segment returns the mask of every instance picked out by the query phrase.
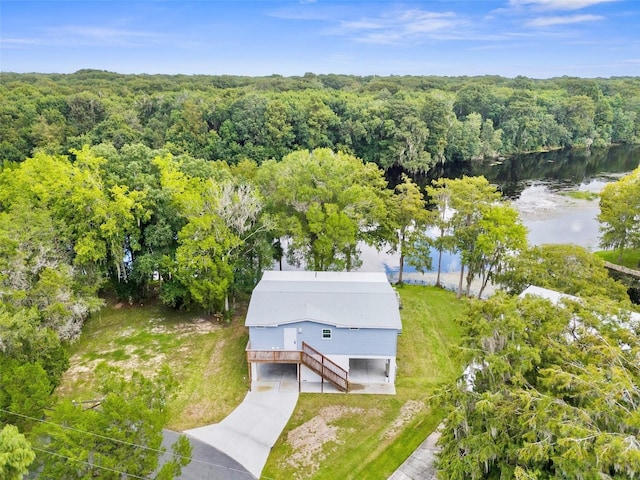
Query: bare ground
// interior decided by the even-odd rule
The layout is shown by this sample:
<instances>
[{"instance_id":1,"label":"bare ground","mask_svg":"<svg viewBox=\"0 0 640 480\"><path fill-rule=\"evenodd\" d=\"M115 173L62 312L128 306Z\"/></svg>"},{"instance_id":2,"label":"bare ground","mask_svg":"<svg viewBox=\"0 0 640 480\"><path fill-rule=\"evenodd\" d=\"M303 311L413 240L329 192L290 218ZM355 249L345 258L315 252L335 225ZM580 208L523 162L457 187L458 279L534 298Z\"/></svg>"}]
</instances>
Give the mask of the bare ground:
<instances>
[{"instance_id":1,"label":"bare ground","mask_svg":"<svg viewBox=\"0 0 640 480\"><path fill-rule=\"evenodd\" d=\"M346 416L358 415L379 416L383 413L377 409L366 409L357 407L329 406L321 409L318 415L288 433L287 442L293 452L286 460L288 466L304 473L305 478L310 472L315 473L319 468L321 463L333 450L331 444L336 446L342 443L341 434L347 428L338 426L332 423Z\"/></svg>"}]
</instances>

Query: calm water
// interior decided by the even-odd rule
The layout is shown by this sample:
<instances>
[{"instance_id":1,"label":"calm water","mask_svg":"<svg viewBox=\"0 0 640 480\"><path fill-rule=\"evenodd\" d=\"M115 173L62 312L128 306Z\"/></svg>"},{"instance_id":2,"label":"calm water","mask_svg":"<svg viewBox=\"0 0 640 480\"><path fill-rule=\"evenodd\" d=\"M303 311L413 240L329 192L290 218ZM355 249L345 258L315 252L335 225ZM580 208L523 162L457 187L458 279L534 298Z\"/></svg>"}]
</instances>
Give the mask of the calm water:
<instances>
[{"instance_id":1,"label":"calm water","mask_svg":"<svg viewBox=\"0 0 640 480\"><path fill-rule=\"evenodd\" d=\"M498 162L478 162L459 168L452 166L448 171L444 169L440 173L455 178L464 175L484 175L490 182L499 186L505 196L512 200L529 232L529 244L558 243L572 243L594 250L598 249L599 237L599 225L597 221L599 210L599 201L575 200L565 195L571 191L588 191L597 193L609 182L614 181L640 165L640 146L622 146L589 151L564 151L521 155Z\"/></svg>"},{"instance_id":2,"label":"calm water","mask_svg":"<svg viewBox=\"0 0 640 480\"><path fill-rule=\"evenodd\" d=\"M520 155L497 162L478 162L462 165L446 165L435 172L435 177L445 176L449 178L484 175L491 183L497 185L506 197L511 199L529 232L528 239L530 244L537 245L547 243L570 243L579 245L591 250L598 250L599 234L599 224L596 219L599 212L599 201L576 200L566 196L567 192L579 190L598 192L609 182L613 181L640 166L640 146L622 146L588 152L582 151L565 151ZM362 244L361 249L362 271L377 271L384 270L391 273L398 269L399 261L397 253L379 252ZM459 259L454 255L447 254L443 259L443 272L457 272L460 267ZM429 182L431 178L420 178L418 182L424 184ZM416 271L408 265L406 272ZM433 253L434 267L438 257Z\"/></svg>"},{"instance_id":3,"label":"calm water","mask_svg":"<svg viewBox=\"0 0 640 480\"><path fill-rule=\"evenodd\" d=\"M451 178L483 175L493 184L498 185L505 196L511 199L529 233L528 238L530 244L537 245L548 243L575 244L593 251L599 249L599 224L597 220L599 201L576 200L565 194L571 191L586 191L598 193L608 183L616 180L640 165L640 146L622 146L590 151L565 151L520 155L497 162L475 162L471 164L446 166L436 173ZM381 264L388 272L396 270L399 263L397 255L380 253L365 247L363 251L363 270L378 270ZM448 254L443 260L443 272L453 272L459 270L459 258ZM424 184L431 179L418 179Z\"/></svg>"}]
</instances>

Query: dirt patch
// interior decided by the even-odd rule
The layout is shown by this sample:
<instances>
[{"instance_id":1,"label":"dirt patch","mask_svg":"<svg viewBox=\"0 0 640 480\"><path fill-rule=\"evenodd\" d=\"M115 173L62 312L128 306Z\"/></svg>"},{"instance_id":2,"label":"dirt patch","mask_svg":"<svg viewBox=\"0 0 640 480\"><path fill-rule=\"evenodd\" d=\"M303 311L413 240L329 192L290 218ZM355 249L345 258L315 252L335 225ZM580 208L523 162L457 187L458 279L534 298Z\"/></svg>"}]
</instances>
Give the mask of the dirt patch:
<instances>
[{"instance_id":1,"label":"dirt patch","mask_svg":"<svg viewBox=\"0 0 640 480\"><path fill-rule=\"evenodd\" d=\"M166 354L156 354L151 358L143 358L133 352L139 348L132 345L124 346L124 355L128 358L121 360L107 360L110 365L120 368L124 371L126 377L129 378L134 371L155 372L166 360ZM70 367L65 373L58 393L63 395L74 386L93 380L96 367L105 360L99 359L83 361L80 355L75 355L70 358ZM111 352L104 349L101 353L106 355Z\"/></svg>"},{"instance_id":2,"label":"dirt patch","mask_svg":"<svg viewBox=\"0 0 640 480\"><path fill-rule=\"evenodd\" d=\"M181 337L195 334L199 335L211 333L220 329L223 327L219 321L202 318L197 318L189 322L184 322L176 324L166 324L163 318L153 318L148 321L152 325L149 331L155 334L176 334Z\"/></svg>"},{"instance_id":3,"label":"dirt patch","mask_svg":"<svg viewBox=\"0 0 640 480\"><path fill-rule=\"evenodd\" d=\"M387 430L383 433L382 438L387 439L391 438L397 435L405 425L421 411L425 408L424 402L415 400L408 400L401 408L398 416Z\"/></svg>"},{"instance_id":4,"label":"dirt patch","mask_svg":"<svg viewBox=\"0 0 640 480\"><path fill-rule=\"evenodd\" d=\"M344 416L356 415L381 416L383 411L376 409L367 409L356 407L330 406L321 409L318 415L288 433L287 442L291 447L293 452L286 460L287 466L313 474L318 470L321 463L332 451L328 444L338 445L343 443L340 436L344 428L331 424Z\"/></svg>"},{"instance_id":5,"label":"dirt patch","mask_svg":"<svg viewBox=\"0 0 640 480\"><path fill-rule=\"evenodd\" d=\"M166 359L166 355L161 353L156 353L152 358L144 359L140 356L134 353L139 347L131 345L127 345L124 350L128 358L125 360L113 360L109 361L110 364L122 369L128 377L133 371L156 372Z\"/></svg>"},{"instance_id":6,"label":"dirt patch","mask_svg":"<svg viewBox=\"0 0 640 480\"><path fill-rule=\"evenodd\" d=\"M286 461L289 466L298 470L302 469L309 470L313 473L317 471L321 462L325 459L328 452L324 452L324 446L330 442L338 444L342 443L338 439L339 427L328 424L326 419L321 416L317 416L288 433L287 442L293 447L293 453L288 457Z\"/></svg>"}]
</instances>

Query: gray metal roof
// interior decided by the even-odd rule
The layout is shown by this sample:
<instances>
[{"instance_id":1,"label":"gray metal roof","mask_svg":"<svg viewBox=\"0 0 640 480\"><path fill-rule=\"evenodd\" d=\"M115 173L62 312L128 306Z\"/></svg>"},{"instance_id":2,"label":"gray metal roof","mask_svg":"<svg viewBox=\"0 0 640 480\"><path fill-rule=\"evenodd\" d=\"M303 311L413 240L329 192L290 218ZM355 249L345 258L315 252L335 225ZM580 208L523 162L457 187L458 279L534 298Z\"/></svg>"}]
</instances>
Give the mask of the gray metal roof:
<instances>
[{"instance_id":1,"label":"gray metal roof","mask_svg":"<svg viewBox=\"0 0 640 480\"><path fill-rule=\"evenodd\" d=\"M368 328L401 329L398 299L395 291L389 283L384 273L364 272L320 272L298 271L267 271L253 291L245 324L247 326L274 326L303 321L310 321L344 328Z\"/></svg>"}]
</instances>

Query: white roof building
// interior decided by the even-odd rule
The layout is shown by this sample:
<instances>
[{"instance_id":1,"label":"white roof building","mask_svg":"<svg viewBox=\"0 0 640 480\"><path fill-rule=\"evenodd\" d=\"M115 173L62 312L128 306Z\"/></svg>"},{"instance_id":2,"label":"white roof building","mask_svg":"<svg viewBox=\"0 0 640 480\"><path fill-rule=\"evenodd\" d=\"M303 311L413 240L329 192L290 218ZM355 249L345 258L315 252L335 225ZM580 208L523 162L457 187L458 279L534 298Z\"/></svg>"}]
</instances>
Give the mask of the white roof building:
<instances>
[{"instance_id":1,"label":"white roof building","mask_svg":"<svg viewBox=\"0 0 640 480\"><path fill-rule=\"evenodd\" d=\"M401 330L401 324L397 294L391 286L384 273L372 272L324 272L302 271L267 271L253 292L245 324L247 327L260 326L277 326L306 320L344 328L376 328Z\"/></svg>"}]
</instances>

